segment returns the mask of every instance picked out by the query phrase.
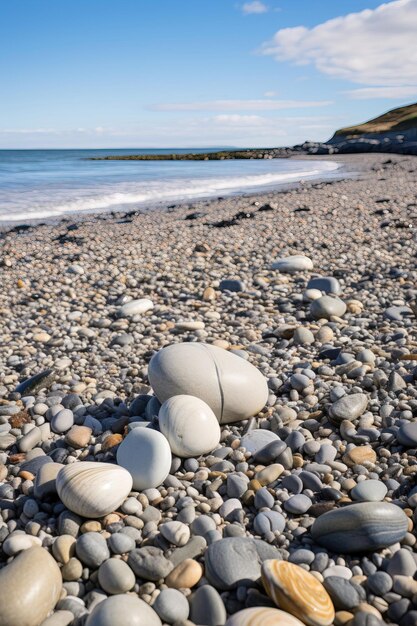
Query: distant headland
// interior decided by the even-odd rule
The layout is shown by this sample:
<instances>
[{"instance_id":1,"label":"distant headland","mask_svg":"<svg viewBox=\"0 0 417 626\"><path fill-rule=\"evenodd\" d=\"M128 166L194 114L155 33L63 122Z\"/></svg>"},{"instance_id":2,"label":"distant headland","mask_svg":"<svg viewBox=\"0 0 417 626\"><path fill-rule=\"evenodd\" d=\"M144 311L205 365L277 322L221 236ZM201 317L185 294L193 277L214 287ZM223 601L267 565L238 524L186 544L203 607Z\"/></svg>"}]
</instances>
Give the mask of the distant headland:
<instances>
[{"instance_id":1,"label":"distant headland","mask_svg":"<svg viewBox=\"0 0 417 626\"><path fill-rule=\"evenodd\" d=\"M226 150L198 153L114 155L93 157L89 160L161 161L172 160L199 161L241 159L262 159L285 158L302 154L313 155L360 153L376 152L406 154L417 155L417 103L393 109L373 119L361 124L337 130L327 142L317 142L307 141L301 144L290 147Z\"/></svg>"}]
</instances>

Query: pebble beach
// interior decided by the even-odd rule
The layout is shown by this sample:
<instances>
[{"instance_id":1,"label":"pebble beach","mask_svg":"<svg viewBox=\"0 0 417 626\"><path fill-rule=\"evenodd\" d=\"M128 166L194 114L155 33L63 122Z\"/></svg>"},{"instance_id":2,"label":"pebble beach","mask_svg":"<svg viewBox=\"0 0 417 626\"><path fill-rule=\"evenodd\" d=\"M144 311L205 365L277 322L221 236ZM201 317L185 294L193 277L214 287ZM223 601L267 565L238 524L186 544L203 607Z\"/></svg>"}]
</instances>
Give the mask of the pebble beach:
<instances>
[{"instance_id":1,"label":"pebble beach","mask_svg":"<svg viewBox=\"0 0 417 626\"><path fill-rule=\"evenodd\" d=\"M348 626L417 625L417 334L417 282L415 229L417 216L417 160L412 156L377 154L325 156L343 166L350 176L336 180L310 181L282 190L192 202L158 209L92 215L13 227L1 231L0 366L0 626Z\"/></svg>"}]
</instances>

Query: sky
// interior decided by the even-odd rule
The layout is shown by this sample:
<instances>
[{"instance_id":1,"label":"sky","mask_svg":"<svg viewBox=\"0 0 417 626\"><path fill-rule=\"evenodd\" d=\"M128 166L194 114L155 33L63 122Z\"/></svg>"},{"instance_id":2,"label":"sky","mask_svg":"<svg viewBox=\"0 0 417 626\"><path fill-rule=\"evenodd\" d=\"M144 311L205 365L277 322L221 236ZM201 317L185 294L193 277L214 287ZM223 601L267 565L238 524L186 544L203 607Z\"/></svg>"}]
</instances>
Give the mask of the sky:
<instances>
[{"instance_id":1,"label":"sky","mask_svg":"<svg viewBox=\"0 0 417 626\"><path fill-rule=\"evenodd\" d=\"M0 148L60 148L257 147L291 145L307 140L327 140L337 128L361 122L392 108L417 101L417 0L393 0L385 3L369 0L132 0L0 0Z\"/></svg>"}]
</instances>

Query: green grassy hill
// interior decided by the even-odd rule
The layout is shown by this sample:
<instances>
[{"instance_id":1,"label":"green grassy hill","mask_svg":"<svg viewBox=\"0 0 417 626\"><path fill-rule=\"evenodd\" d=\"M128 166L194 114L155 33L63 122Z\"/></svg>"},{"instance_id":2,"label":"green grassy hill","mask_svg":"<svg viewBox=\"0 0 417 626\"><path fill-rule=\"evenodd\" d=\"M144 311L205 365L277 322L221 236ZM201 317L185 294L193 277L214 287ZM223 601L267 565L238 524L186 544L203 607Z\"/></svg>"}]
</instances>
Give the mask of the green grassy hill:
<instances>
[{"instance_id":1,"label":"green grassy hill","mask_svg":"<svg viewBox=\"0 0 417 626\"><path fill-rule=\"evenodd\" d=\"M352 138L360 136L364 134L375 133L400 132L412 129L417 128L417 102L410 105L393 109L384 114L364 123L357 125L340 129L335 132L333 139L340 136L345 136Z\"/></svg>"}]
</instances>

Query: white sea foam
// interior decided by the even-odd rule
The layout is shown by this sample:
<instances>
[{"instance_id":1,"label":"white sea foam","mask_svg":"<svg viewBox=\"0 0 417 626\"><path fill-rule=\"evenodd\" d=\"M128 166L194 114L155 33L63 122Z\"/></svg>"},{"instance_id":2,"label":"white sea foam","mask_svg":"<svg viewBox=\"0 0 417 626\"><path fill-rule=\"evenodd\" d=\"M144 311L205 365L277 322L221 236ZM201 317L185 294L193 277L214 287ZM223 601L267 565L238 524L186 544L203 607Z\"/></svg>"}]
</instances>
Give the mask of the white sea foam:
<instances>
[{"instance_id":1,"label":"white sea foam","mask_svg":"<svg viewBox=\"0 0 417 626\"><path fill-rule=\"evenodd\" d=\"M298 168L294 171L284 171L255 174L247 174L248 162L241 167L245 174L213 177L177 178L164 178L124 182L113 182L78 188L39 188L7 198L8 202L0 204L0 221L19 221L50 218L73 213L115 210L134 205L140 208L150 208L159 203L246 192L263 188L273 188L283 184L295 182L305 179L329 175L340 167L337 163L325 161L298 161ZM271 170L275 169L271 163Z\"/></svg>"}]
</instances>

